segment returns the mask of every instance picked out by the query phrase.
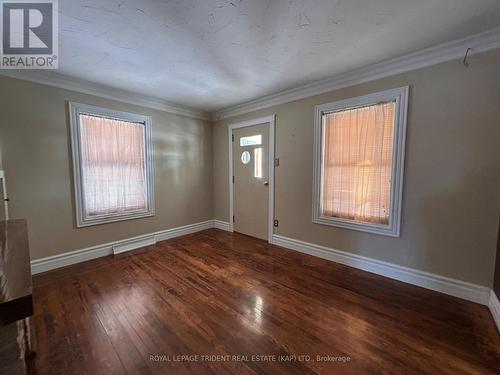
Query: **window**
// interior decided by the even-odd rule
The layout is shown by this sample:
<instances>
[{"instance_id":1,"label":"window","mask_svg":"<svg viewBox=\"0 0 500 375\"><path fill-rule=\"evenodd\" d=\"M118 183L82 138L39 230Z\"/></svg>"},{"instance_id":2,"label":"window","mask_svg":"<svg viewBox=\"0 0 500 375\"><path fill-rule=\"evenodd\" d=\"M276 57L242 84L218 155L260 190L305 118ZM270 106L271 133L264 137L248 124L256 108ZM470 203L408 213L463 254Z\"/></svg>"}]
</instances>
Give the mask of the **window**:
<instances>
[{"instance_id":1,"label":"window","mask_svg":"<svg viewBox=\"0 0 500 375\"><path fill-rule=\"evenodd\" d=\"M240 147L246 146L250 146L259 145L262 143L262 135L258 134L260 135L256 135L243 137L240 138Z\"/></svg>"},{"instance_id":2,"label":"window","mask_svg":"<svg viewBox=\"0 0 500 375\"><path fill-rule=\"evenodd\" d=\"M242 152L241 156L241 160L243 164L248 164L250 161L250 157L251 159L250 153L247 151L243 151L245 152Z\"/></svg>"},{"instance_id":3,"label":"window","mask_svg":"<svg viewBox=\"0 0 500 375\"><path fill-rule=\"evenodd\" d=\"M404 87L337 102L316 106L315 130L314 193L313 222L392 236L399 236L400 227L402 183L408 88Z\"/></svg>"},{"instance_id":4,"label":"window","mask_svg":"<svg viewBox=\"0 0 500 375\"><path fill-rule=\"evenodd\" d=\"M262 148L258 148L254 149L254 177L257 178L262 178Z\"/></svg>"},{"instance_id":5,"label":"window","mask_svg":"<svg viewBox=\"0 0 500 375\"><path fill-rule=\"evenodd\" d=\"M72 151L73 159L77 226L79 227L154 215L152 150L151 139L151 119L146 116L109 110L102 108L70 102Z\"/></svg>"}]
</instances>

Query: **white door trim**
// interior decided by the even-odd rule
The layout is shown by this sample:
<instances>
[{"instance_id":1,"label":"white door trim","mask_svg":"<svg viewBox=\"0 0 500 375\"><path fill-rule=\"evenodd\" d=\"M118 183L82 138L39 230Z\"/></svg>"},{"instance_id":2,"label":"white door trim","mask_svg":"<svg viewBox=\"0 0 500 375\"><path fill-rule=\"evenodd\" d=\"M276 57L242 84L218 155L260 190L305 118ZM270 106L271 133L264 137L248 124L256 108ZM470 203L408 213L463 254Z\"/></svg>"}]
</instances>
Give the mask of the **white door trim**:
<instances>
[{"instance_id":1,"label":"white door trim","mask_svg":"<svg viewBox=\"0 0 500 375\"><path fill-rule=\"evenodd\" d=\"M8 202L8 198L7 194L5 176L5 172L4 170L0 170L0 176L2 189L3 195L0 199L3 199L4 219L7 220L9 219Z\"/></svg>"},{"instance_id":2,"label":"white door trim","mask_svg":"<svg viewBox=\"0 0 500 375\"><path fill-rule=\"evenodd\" d=\"M275 150L275 119L276 115L271 115L228 125L228 134L229 166L228 173L229 177L228 181L229 185L229 221L232 232L234 227L233 218L234 213L233 204L234 195L233 184L233 160L232 133L234 129L269 123L269 187L268 210L268 242L272 244L273 238L274 206L274 172Z\"/></svg>"}]
</instances>

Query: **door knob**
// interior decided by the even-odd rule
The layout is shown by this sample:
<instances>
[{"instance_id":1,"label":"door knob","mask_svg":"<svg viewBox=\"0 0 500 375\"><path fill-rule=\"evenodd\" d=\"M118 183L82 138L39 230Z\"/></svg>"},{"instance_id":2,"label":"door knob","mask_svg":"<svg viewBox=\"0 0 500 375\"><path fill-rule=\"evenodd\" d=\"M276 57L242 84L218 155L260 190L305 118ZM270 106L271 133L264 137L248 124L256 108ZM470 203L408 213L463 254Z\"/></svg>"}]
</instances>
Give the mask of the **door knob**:
<instances>
[{"instance_id":1,"label":"door knob","mask_svg":"<svg viewBox=\"0 0 500 375\"><path fill-rule=\"evenodd\" d=\"M269 182L268 181L264 181L263 184L264 186L268 186L269 184Z\"/></svg>"}]
</instances>

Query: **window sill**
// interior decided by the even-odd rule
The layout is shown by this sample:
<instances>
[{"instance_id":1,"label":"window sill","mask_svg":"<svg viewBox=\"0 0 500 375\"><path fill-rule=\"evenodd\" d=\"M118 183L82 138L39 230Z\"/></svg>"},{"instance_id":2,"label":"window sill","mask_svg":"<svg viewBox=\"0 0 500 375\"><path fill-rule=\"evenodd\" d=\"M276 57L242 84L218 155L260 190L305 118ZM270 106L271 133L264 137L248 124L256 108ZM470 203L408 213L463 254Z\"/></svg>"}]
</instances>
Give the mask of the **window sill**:
<instances>
[{"instance_id":1,"label":"window sill","mask_svg":"<svg viewBox=\"0 0 500 375\"><path fill-rule=\"evenodd\" d=\"M318 224L332 226L347 229L388 236L393 237L400 237L399 228L395 224L383 225L366 223L358 222L353 220L323 216L318 216L313 218L312 222Z\"/></svg>"},{"instance_id":2,"label":"window sill","mask_svg":"<svg viewBox=\"0 0 500 375\"><path fill-rule=\"evenodd\" d=\"M78 228L91 226L109 223L136 219L150 217L155 216L155 213L151 211L132 212L124 214L110 215L88 218L79 218L77 225Z\"/></svg>"}]
</instances>

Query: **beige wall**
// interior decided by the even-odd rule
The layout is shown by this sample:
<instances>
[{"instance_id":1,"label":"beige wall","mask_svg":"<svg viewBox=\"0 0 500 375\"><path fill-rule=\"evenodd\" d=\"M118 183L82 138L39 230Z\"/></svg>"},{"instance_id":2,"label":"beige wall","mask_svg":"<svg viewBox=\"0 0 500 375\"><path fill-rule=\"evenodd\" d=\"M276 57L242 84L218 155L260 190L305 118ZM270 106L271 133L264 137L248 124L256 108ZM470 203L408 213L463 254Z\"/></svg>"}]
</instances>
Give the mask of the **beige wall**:
<instances>
[{"instance_id":1,"label":"beige wall","mask_svg":"<svg viewBox=\"0 0 500 375\"><path fill-rule=\"evenodd\" d=\"M42 85L0 76L0 143L10 200L11 217L28 219L31 258L35 259L142 234L212 219L212 125L208 122L194 119ZM74 101L152 116L153 124L152 128L154 156L156 215L152 217L76 229L72 188L67 101Z\"/></svg>"},{"instance_id":2,"label":"beige wall","mask_svg":"<svg viewBox=\"0 0 500 375\"><path fill-rule=\"evenodd\" d=\"M214 213L216 219L228 221L227 124L276 113L276 156L280 158L280 165L276 170L276 216L279 220L278 234L297 239L487 286L492 284L500 196L500 49L472 57L468 68L455 61L343 89L216 122L213 135L214 165ZM315 105L361 95L404 85L411 85L407 136L401 238L393 238L326 226L312 223L312 183L313 109Z\"/></svg>"},{"instance_id":3,"label":"beige wall","mask_svg":"<svg viewBox=\"0 0 500 375\"><path fill-rule=\"evenodd\" d=\"M228 220L227 124L276 113L276 152L281 164L276 170L276 216L281 222L277 234L487 286L492 285L499 206L500 168L500 49L472 57L469 69L456 61L375 81L215 122L213 127L207 122L65 90L0 76L0 147L9 190L11 217L28 218L32 258L39 258L146 233L210 219ZM411 85L405 169L401 238L392 238L311 223L313 111L315 105L403 85ZM75 225L67 110L68 100L153 116L153 138L155 161L156 216L78 229Z\"/></svg>"}]
</instances>

